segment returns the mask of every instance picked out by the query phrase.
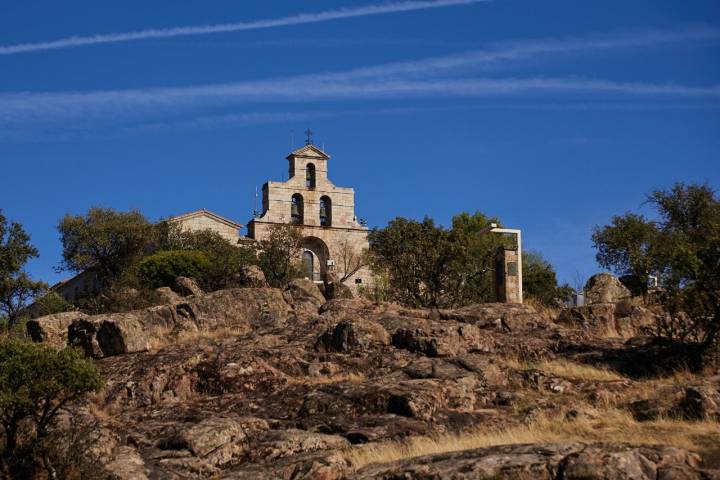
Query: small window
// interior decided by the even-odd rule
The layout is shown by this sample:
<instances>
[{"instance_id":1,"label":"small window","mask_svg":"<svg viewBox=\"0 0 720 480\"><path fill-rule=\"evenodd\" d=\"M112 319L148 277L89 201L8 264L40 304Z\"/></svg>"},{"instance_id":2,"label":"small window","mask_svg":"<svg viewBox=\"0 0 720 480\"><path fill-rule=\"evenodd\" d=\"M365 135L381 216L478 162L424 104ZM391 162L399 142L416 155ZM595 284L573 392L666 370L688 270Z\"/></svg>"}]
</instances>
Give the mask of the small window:
<instances>
[{"instance_id":1,"label":"small window","mask_svg":"<svg viewBox=\"0 0 720 480\"><path fill-rule=\"evenodd\" d=\"M291 199L291 224L304 224L304 206L303 197L299 194L294 194Z\"/></svg>"},{"instance_id":2,"label":"small window","mask_svg":"<svg viewBox=\"0 0 720 480\"><path fill-rule=\"evenodd\" d=\"M332 206L330 198L327 196L323 196L320 200L320 225L324 227L329 227L332 223Z\"/></svg>"},{"instance_id":3,"label":"small window","mask_svg":"<svg viewBox=\"0 0 720 480\"><path fill-rule=\"evenodd\" d=\"M362 284L362 278L356 278L355 281L356 284Z\"/></svg>"},{"instance_id":4,"label":"small window","mask_svg":"<svg viewBox=\"0 0 720 480\"><path fill-rule=\"evenodd\" d=\"M316 178L315 165L311 163L309 163L306 167L306 187L309 188L314 188L316 185Z\"/></svg>"}]
</instances>

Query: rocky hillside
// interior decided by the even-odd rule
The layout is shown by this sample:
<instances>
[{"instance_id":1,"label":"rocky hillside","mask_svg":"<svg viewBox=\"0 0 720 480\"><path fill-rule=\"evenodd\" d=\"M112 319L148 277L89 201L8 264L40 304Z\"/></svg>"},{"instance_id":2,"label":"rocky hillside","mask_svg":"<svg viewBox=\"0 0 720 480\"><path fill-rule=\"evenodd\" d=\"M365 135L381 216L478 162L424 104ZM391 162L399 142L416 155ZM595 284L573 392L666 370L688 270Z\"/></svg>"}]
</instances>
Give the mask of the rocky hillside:
<instances>
[{"instance_id":1,"label":"rocky hillside","mask_svg":"<svg viewBox=\"0 0 720 480\"><path fill-rule=\"evenodd\" d=\"M79 345L100 364L108 384L101 394L74 408L74 418L93 429L94 440L88 450L102 467L119 479L209 478L226 479L449 479L506 478L579 479L597 478L680 479L720 478L720 406L720 378L715 371L702 375L674 370L672 346L637 334L644 333L650 313L635 305L611 303L552 315L539 313L528 306L485 304L454 310L409 310L393 304L378 305L359 299L326 300L313 283L296 280L285 291L263 287L226 290L207 294L191 289L183 297L167 294L165 304L129 313L90 316L68 313L35 319L27 327L35 341Z\"/></svg>"}]
</instances>

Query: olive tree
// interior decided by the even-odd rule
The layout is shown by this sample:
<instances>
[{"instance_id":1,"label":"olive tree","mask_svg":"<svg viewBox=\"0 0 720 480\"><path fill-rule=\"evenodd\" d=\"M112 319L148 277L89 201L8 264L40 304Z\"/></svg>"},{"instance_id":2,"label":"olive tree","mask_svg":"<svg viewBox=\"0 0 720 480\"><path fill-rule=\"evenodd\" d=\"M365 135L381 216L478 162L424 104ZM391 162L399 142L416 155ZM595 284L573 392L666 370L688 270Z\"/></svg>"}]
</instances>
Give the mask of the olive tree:
<instances>
[{"instance_id":1,"label":"olive tree","mask_svg":"<svg viewBox=\"0 0 720 480\"><path fill-rule=\"evenodd\" d=\"M0 458L3 473L10 478L12 465L23 459L17 457L19 451L30 452L36 447L41 447L49 434L49 430L60 411L72 402L81 398L88 393L97 391L103 386L103 381L95 365L78 350L70 348L58 351L46 345L5 338L0 340L0 421L3 431L4 444ZM23 429L28 422L34 426L33 430ZM46 465L51 472L52 465Z\"/></svg>"},{"instance_id":2,"label":"olive tree","mask_svg":"<svg viewBox=\"0 0 720 480\"><path fill-rule=\"evenodd\" d=\"M8 222L0 209L0 311L6 319L8 327L12 327L17 321L29 302L44 292L48 288L46 283L38 281L33 281L23 269L28 260L38 257L38 251L30 242L30 237L18 222Z\"/></svg>"},{"instance_id":3,"label":"olive tree","mask_svg":"<svg viewBox=\"0 0 720 480\"><path fill-rule=\"evenodd\" d=\"M658 276L662 289L661 302L669 315L669 321L660 322L660 333L679 341L696 343L704 350L717 345L720 333L720 200L710 185L687 185L679 183L666 190L655 190L647 196L647 203L656 211L656 218L651 220L631 213L613 218L610 225L595 228L593 240L598 251L597 260L604 267L621 274L633 274L645 279L650 275Z\"/></svg>"},{"instance_id":4,"label":"olive tree","mask_svg":"<svg viewBox=\"0 0 720 480\"><path fill-rule=\"evenodd\" d=\"M61 270L80 272L91 269L95 272L102 287L107 287L115 281L132 265L144 255L157 239L157 230L142 213L136 210L122 212L107 208L92 207L85 215L66 215L59 221L58 228L63 249L62 256Z\"/></svg>"}]
</instances>

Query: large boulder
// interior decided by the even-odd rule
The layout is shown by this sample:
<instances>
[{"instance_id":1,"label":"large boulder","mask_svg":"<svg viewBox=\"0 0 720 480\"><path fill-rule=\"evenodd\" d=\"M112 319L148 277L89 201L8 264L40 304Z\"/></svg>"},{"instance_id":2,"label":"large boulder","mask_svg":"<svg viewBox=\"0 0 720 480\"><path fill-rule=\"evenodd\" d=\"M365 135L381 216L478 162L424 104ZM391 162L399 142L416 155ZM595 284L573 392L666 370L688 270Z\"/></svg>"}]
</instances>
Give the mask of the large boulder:
<instances>
[{"instance_id":1,"label":"large boulder","mask_svg":"<svg viewBox=\"0 0 720 480\"><path fill-rule=\"evenodd\" d=\"M615 303L596 303L580 307L574 307L563 309L555 320L559 323L575 328L579 327L590 331L599 336L630 338L639 335L647 335L653 333L656 322L656 315L648 309L626 299Z\"/></svg>"},{"instance_id":2,"label":"large boulder","mask_svg":"<svg viewBox=\"0 0 720 480\"><path fill-rule=\"evenodd\" d=\"M485 343L480 331L476 326L467 324L456 324L452 322L414 322L419 326L408 326L399 328L393 332L391 339L392 345L398 348L420 353L428 357L447 356L453 356L472 351L486 351L490 348Z\"/></svg>"},{"instance_id":3,"label":"large boulder","mask_svg":"<svg viewBox=\"0 0 720 480\"><path fill-rule=\"evenodd\" d=\"M586 445L575 443L555 444L538 444L508 445L416 457L385 464L375 464L362 469L348 478L353 479L409 479L413 478L466 480L482 478L508 479L527 478L546 480L561 478L568 480L593 479L623 479L630 478L638 480L673 479L699 480L713 478L700 468L700 460L697 455L681 449L661 446L635 446L620 444L596 444Z\"/></svg>"},{"instance_id":4,"label":"large boulder","mask_svg":"<svg viewBox=\"0 0 720 480\"><path fill-rule=\"evenodd\" d=\"M221 466L231 461L236 457L247 453L248 438L260 431L270 429L266 420L251 418L221 417L213 417L201 420L200 422L185 429L179 438L174 440L180 445L168 445L174 448L181 446L185 447L196 456L213 466Z\"/></svg>"},{"instance_id":5,"label":"large boulder","mask_svg":"<svg viewBox=\"0 0 720 480\"><path fill-rule=\"evenodd\" d=\"M288 285L284 293L288 303L292 304L297 314L302 314L317 315L321 306L327 301L316 283L308 279L294 279Z\"/></svg>"},{"instance_id":6,"label":"large boulder","mask_svg":"<svg viewBox=\"0 0 720 480\"><path fill-rule=\"evenodd\" d=\"M679 405L679 410L685 418L693 420L720 420L720 388L709 386L691 386L686 389L685 395Z\"/></svg>"},{"instance_id":7,"label":"large boulder","mask_svg":"<svg viewBox=\"0 0 720 480\"><path fill-rule=\"evenodd\" d=\"M202 289L197 285L196 281L190 278L181 276L176 278L173 286L173 290L182 296L192 296L190 295L198 296L203 294Z\"/></svg>"},{"instance_id":8,"label":"large boulder","mask_svg":"<svg viewBox=\"0 0 720 480\"><path fill-rule=\"evenodd\" d=\"M109 463L105 467L107 471L112 472L112 478L116 480L147 480L149 472L142 457L134 447L130 446L119 447L114 459Z\"/></svg>"},{"instance_id":9,"label":"large boulder","mask_svg":"<svg viewBox=\"0 0 720 480\"><path fill-rule=\"evenodd\" d=\"M584 287L586 303L590 304L605 303L615 303L627 298L631 297L631 292L622 284L618 278L608 273L601 273L591 276Z\"/></svg>"},{"instance_id":10,"label":"large boulder","mask_svg":"<svg viewBox=\"0 0 720 480\"><path fill-rule=\"evenodd\" d=\"M158 304L163 304L176 303L182 301L182 297L181 297L169 287L160 287L153 292Z\"/></svg>"},{"instance_id":11,"label":"large boulder","mask_svg":"<svg viewBox=\"0 0 720 480\"><path fill-rule=\"evenodd\" d=\"M57 348L64 348L68 343L68 327L76 320L86 319L89 316L80 312L63 312L32 319L27 321L26 326L27 333L34 342L41 343L46 343Z\"/></svg>"},{"instance_id":12,"label":"large boulder","mask_svg":"<svg viewBox=\"0 0 720 480\"><path fill-rule=\"evenodd\" d=\"M482 304L473 304L454 310L439 310L439 316L443 319L450 319L472 324L480 328L485 328L496 329L506 331L516 331L531 328L546 322L538 314L534 308L528 305L520 304L492 303L486 303Z\"/></svg>"},{"instance_id":13,"label":"large boulder","mask_svg":"<svg viewBox=\"0 0 720 480\"><path fill-rule=\"evenodd\" d=\"M241 281L244 286L252 288L259 288L268 287L268 283L265 275L263 271L259 266L255 265L247 265L242 267L241 272Z\"/></svg>"},{"instance_id":14,"label":"large boulder","mask_svg":"<svg viewBox=\"0 0 720 480\"><path fill-rule=\"evenodd\" d=\"M282 290L268 288L237 288L219 291L189 298L182 302L121 313L95 315L71 321L68 330L67 344L81 346L87 354L96 358L145 351L154 345L167 343L168 336L183 330L199 328L210 331L222 328L230 328L238 334L245 334L257 328L274 328L284 326L292 311L284 299Z\"/></svg>"},{"instance_id":15,"label":"large boulder","mask_svg":"<svg viewBox=\"0 0 720 480\"><path fill-rule=\"evenodd\" d=\"M317 338L315 349L320 352L347 352L357 349L365 349L372 344L383 345L388 345L390 342L390 337L384 327L378 323L370 320L362 319L355 319L351 320L344 320L327 330Z\"/></svg>"}]
</instances>

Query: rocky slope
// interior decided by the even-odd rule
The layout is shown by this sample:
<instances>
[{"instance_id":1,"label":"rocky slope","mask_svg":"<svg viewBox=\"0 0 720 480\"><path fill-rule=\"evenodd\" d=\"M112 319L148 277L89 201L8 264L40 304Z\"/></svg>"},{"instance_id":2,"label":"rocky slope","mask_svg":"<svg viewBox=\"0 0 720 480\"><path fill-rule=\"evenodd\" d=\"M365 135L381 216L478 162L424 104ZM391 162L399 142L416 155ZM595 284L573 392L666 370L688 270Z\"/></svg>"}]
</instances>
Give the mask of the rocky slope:
<instances>
[{"instance_id":1,"label":"rocky slope","mask_svg":"<svg viewBox=\"0 0 720 480\"><path fill-rule=\"evenodd\" d=\"M37 319L27 326L34 340L79 345L98 361L108 382L103 392L73 412L101 433L95 449L100 463L118 478L326 479L605 478L720 478L715 468L713 437L719 435L720 403L718 376L643 380L637 378L671 358L665 344L649 340L600 337L582 315L567 314L559 324L525 306L486 304L450 311L409 310L392 304L376 305L359 299L325 300L313 283L296 281L285 291L268 288L246 288L191 295L161 306L122 314L87 316L68 314ZM702 458L685 447L699 447L711 462L703 467ZM681 429L694 429L681 438L673 434ZM669 419L678 423L668 426L657 419ZM611 423L623 415L624 426Z\"/></svg>"}]
</instances>

